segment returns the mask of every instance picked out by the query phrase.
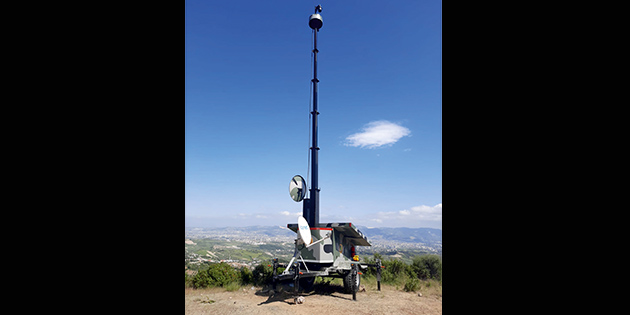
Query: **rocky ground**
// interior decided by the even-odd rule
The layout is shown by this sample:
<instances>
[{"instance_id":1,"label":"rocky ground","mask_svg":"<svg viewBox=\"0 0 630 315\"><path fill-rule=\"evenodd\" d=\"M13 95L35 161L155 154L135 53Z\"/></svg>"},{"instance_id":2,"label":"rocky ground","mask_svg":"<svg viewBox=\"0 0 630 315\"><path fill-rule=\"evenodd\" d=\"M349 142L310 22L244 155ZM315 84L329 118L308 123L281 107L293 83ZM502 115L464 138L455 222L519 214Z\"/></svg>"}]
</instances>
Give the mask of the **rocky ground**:
<instances>
[{"instance_id":1,"label":"rocky ground","mask_svg":"<svg viewBox=\"0 0 630 315\"><path fill-rule=\"evenodd\" d=\"M421 297L417 292L405 292L390 286L383 286L381 292L374 289L368 289L364 292L357 293L357 301L352 301L352 294L343 294L341 286L328 285L328 286L316 287L314 292L303 294L304 300L303 304L295 304L293 295L285 292L270 295L266 289L255 287L244 288L231 292L221 288L197 289L185 289L185 308L186 314L287 314L295 315L304 314L332 314L338 311L348 312L354 315L365 314L442 314L442 302L441 289L439 294L433 291L421 293Z\"/></svg>"}]
</instances>

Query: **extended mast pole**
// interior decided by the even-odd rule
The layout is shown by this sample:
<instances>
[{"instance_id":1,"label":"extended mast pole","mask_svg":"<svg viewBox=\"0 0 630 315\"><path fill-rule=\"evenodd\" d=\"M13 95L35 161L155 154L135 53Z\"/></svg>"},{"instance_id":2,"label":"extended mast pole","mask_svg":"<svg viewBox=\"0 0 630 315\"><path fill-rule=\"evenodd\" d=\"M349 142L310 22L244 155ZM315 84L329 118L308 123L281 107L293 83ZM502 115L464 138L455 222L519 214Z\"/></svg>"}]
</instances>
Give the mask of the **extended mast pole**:
<instances>
[{"instance_id":1,"label":"extended mast pole","mask_svg":"<svg viewBox=\"0 0 630 315\"><path fill-rule=\"evenodd\" d=\"M323 25L323 21L321 15L317 13L323 11L320 4L315 9L315 14L311 15L309 22L309 26L313 29L314 35L313 63L313 72L314 76L312 80L313 88L313 111L311 112L312 118L312 147L310 147L311 153L312 168L311 172L310 199L304 199L303 208L303 215L311 227L318 227L319 223L319 194L320 190L318 184L318 153L320 148L318 146L318 91L317 66L317 58L318 54L317 43L317 37L319 30Z\"/></svg>"}]
</instances>

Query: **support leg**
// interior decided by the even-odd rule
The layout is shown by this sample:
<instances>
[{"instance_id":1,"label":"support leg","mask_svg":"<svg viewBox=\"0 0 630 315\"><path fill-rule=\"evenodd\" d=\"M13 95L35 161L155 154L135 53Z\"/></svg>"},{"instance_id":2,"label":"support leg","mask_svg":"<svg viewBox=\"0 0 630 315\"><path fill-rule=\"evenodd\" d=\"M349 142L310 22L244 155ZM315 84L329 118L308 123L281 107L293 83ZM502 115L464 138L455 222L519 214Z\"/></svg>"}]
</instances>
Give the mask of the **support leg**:
<instances>
[{"instance_id":1,"label":"support leg","mask_svg":"<svg viewBox=\"0 0 630 315\"><path fill-rule=\"evenodd\" d=\"M287 265L287 267L283 273L284 274L288 274L291 268L292 264L294 261L299 252L296 244L296 250L295 248L294 254L292 258Z\"/></svg>"},{"instance_id":2,"label":"support leg","mask_svg":"<svg viewBox=\"0 0 630 315\"><path fill-rule=\"evenodd\" d=\"M309 270L300 253L299 256L299 257L302 262L304 265L307 272L309 272Z\"/></svg>"},{"instance_id":3,"label":"support leg","mask_svg":"<svg viewBox=\"0 0 630 315\"><path fill-rule=\"evenodd\" d=\"M380 259L376 259L377 282L378 290L379 291L381 291L381 263Z\"/></svg>"},{"instance_id":4,"label":"support leg","mask_svg":"<svg viewBox=\"0 0 630 315\"><path fill-rule=\"evenodd\" d=\"M273 266L272 283L272 290L276 291L276 280L278 264L278 258L274 258L273 261Z\"/></svg>"},{"instance_id":5,"label":"support leg","mask_svg":"<svg viewBox=\"0 0 630 315\"><path fill-rule=\"evenodd\" d=\"M299 285L300 273L300 265L297 261L295 264L294 262L294 294L297 298Z\"/></svg>"},{"instance_id":6,"label":"support leg","mask_svg":"<svg viewBox=\"0 0 630 315\"><path fill-rule=\"evenodd\" d=\"M350 283L353 299L355 302L356 300L356 295L357 289L358 289L356 285L357 275L357 264L353 264L355 263L351 264L352 269L351 270L352 277L351 278L351 285Z\"/></svg>"}]
</instances>

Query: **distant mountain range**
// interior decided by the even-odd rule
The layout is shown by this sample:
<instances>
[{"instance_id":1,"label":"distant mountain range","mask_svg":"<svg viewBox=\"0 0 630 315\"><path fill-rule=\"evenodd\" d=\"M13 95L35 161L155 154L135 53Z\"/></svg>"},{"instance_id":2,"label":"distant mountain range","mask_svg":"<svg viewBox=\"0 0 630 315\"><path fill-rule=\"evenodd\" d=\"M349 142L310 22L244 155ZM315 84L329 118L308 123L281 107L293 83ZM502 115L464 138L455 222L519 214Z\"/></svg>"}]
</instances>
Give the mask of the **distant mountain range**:
<instances>
[{"instance_id":1,"label":"distant mountain range","mask_svg":"<svg viewBox=\"0 0 630 315\"><path fill-rule=\"evenodd\" d=\"M423 243L431 245L434 244L441 243L442 239L442 230L431 228L405 228L407 227L391 228L386 227L382 228L370 228L362 226L358 226L358 229L362 231L368 238L368 240L383 240L410 243Z\"/></svg>"}]
</instances>

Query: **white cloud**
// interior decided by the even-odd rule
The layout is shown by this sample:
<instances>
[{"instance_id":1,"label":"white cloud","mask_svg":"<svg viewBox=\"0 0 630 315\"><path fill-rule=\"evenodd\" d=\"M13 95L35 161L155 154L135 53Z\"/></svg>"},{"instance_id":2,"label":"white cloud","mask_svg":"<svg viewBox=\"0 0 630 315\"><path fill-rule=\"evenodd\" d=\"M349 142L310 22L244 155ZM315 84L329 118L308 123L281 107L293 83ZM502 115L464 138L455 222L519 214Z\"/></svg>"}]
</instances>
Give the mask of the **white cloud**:
<instances>
[{"instance_id":1,"label":"white cloud","mask_svg":"<svg viewBox=\"0 0 630 315\"><path fill-rule=\"evenodd\" d=\"M442 203L432 207L424 205L413 207L410 208L414 216L421 220L436 221L441 221L442 217Z\"/></svg>"},{"instance_id":2,"label":"white cloud","mask_svg":"<svg viewBox=\"0 0 630 315\"><path fill-rule=\"evenodd\" d=\"M280 215L287 216L291 216L296 217L302 215L302 214L301 210L300 212L291 213L288 211L283 211L279 212Z\"/></svg>"},{"instance_id":3,"label":"white cloud","mask_svg":"<svg viewBox=\"0 0 630 315\"><path fill-rule=\"evenodd\" d=\"M369 123L364 126L361 132L353 134L347 137L345 145L349 146L365 148L366 147L370 149L389 145L391 146L403 137L411 134L410 130L398 124L383 120L375 121Z\"/></svg>"},{"instance_id":4,"label":"white cloud","mask_svg":"<svg viewBox=\"0 0 630 315\"><path fill-rule=\"evenodd\" d=\"M383 225L381 226L395 227L399 227L403 226L408 227L424 227L441 228L442 222L442 203L433 206L421 205L398 211L379 212L367 216L369 220Z\"/></svg>"}]
</instances>

